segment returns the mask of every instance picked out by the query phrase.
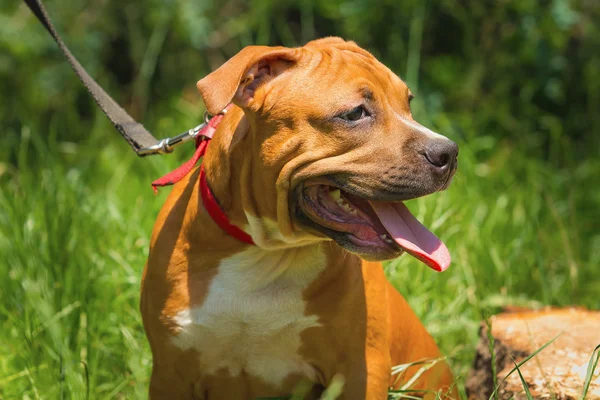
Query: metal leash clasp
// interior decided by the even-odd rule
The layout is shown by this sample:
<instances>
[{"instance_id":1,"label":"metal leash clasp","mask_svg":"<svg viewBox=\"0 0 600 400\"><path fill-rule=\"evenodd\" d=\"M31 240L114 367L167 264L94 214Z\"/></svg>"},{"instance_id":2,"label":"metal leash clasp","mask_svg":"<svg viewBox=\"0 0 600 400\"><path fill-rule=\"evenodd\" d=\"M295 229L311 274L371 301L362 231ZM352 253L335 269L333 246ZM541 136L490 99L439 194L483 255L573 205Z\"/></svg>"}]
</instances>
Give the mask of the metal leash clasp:
<instances>
[{"instance_id":1,"label":"metal leash clasp","mask_svg":"<svg viewBox=\"0 0 600 400\"><path fill-rule=\"evenodd\" d=\"M185 132L170 138L164 138L154 145L142 149L138 151L138 155L143 156L159 154L168 154L173 152L174 148L182 144L196 139L198 135L209 123L214 116L210 114L206 111L204 114L204 122L201 124ZM227 113L227 107L218 114L223 115Z\"/></svg>"}]
</instances>

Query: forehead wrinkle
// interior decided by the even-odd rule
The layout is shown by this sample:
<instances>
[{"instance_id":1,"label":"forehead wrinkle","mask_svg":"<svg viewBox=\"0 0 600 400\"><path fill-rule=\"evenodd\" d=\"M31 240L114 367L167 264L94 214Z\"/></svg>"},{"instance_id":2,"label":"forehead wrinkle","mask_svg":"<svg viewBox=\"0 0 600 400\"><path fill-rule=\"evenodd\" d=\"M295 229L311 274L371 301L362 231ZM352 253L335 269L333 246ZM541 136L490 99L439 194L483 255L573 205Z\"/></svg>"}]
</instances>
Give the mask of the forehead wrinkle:
<instances>
[{"instance_id":1,"label":"forehead wrinkle","mask_svg":"<svg viewBox=\"0 0 600 400\"><path fill-rule=\"evenodd\" d=\"M337 73L335 72L340 70L341 59L337 56L336 52L325 50L323 50L318 52L317 62L314 63L310 71L306 75L313 82L311 83L318 82L319 83L318 87L321 91L328 92L331 88L335 87L343 74Z\"/></svg>"},{"instance_id":2,"label":"forehead wrinkle","mask_svg":"<svg viewBox=\"0 0 600 400\"><path fill-rule=\"evenodd\" d=\"M305 101L306 105L316 102L326 102L330 112L332 107L338 108L350 106L359 99L369 99L368 92L373 92L372 98L377 102L379 97L385 98L388 103L396 98L399 78L393 74L390 70L378 61L369 52L365 54L344 48L340 49L336 46L322 47L305 47L301 69L302 73L297 79L293 79L283 92L277 90L278 103L288 103L284 99L289 98L283 93L303 92L308 96ZM393 110L398 104L390 105ZM391 87L393 95L389 96ZM313 112L318 109L314 107Z\"/></svg>"},{"instance_id":3,"label":"forehead wrinkle","mask_svg":"<svg viewBox=\"0 0 600 400\"><path fill-rule=\"evenodd\" d=\"M304 76L312 83L319 81L319 90L326 90L335 85L341 76L337 71L340 71L340 65L341 61L337 54L329 49L320 49L316 51L311 51L311 58L310 67L305 70ZM324 84L328 86L323 87Z\"/></svg>"},{"instance_id":4,"label":"forehead wrinkle","mask_svg":"<svg viewBox=\"0 0 600 400\"><path fill-rule=\"evenodd\" d=\"M377 63L376 59L366 57L358 53L346 51L340 51L339 53L341 57L346 63L348 65L354 65L362 69L366 69L370 74L374 74L376 70L373 65L375 60L375 63Z\"/></svg>"},{"instance_id":5,"label":"forehead wrinkle","mask_svg":"<svg viewBox=\"0 0 600 400\"><path fill-rule=\"evenodd\" d=\"M385 94L392 93L396 95L400 92L405 93L401 90L407 87L405 83L395 74L391 70L368 53L369 57L360 53L349 51L344 51L347 65L360 64L361 69L366 71L372 87L378 87L382 89ZM402 101L398 99L398 104L394 104L394 106L401 107ZM386 96L386 98L396 98L397 96Z\"/></svg>"},{"instance_id":6,"label":"forehead wrinkle","mask_svg":"<svg viewBox=\"0 0 600 400\"><path fill-rule=\"evenodd\" d=\"M307 70L307 75L311 76L312 81L319 80L321 90L326 90L338 86L339 81L354 83L359 77L361 82L364 77L353 73L352 68L357 65L351 61L358 61L362 64L357 68L369 70L369 75L372 75L372 67L363 60L357 59L354 57L348 57L348 55L336 48L326 48L317 52L319 57L312 64L310 70ZM347 79L349 74L352 79ZM325 88L322 84L326 84Z\"/></svg>"},{"instance_id":7,"label":"forehead wrinkle","mask_svg":"<svg viewBox=\"0 0 600 400\"><path fill-rule=\"evenodd\" d=\"M381 84L385 89L386 96L385 96L387 104L395 113L397 109L404 109L407 107L408 97L408 86L399 77L386 67L387 73L381 80L382 80Z\"/></svg>"},{"instance_id":8,"label":"forehead wrinkle","mask_svg":"<svg viewBox=\"0 0 600 400\"><path fill-rule=\"evenodd\" d=\"M346 82L346 73L340 73L336 71L343 71L343 60L340 56L339 51L331 51L331 49L318 49L306 48L305 57L299 69L290 75L291 79L287 80L284 86L279 85L269 94L272 102L277 102L279 110L275 110L274 117L290 107L304 107L306 112L316 118L320 118L331 112L334 108L348 98L349 93L337 89L346 87L339 81ZM302 104L298 104L298 96L301 92L304 98ZM305 114L296 113L300 116Z\"/></svg>"}]
</instances>

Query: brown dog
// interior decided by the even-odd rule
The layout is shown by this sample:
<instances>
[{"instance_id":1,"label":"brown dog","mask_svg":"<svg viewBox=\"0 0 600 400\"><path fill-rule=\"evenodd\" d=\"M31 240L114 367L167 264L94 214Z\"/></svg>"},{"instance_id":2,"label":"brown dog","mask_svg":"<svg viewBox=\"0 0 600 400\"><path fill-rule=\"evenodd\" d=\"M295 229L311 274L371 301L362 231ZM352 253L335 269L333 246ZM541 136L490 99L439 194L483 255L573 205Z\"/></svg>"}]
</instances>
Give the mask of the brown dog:
<instances>
[{"instance_id":1,"label":"brown dog","mask_svg":"<svg viewBox=\"0 0 600 400\"><path fill-rule=\"evenodd\" d=\"M154 399L248 399L291 395L302 384L313 388L308 398L316 398L337 374L345 380L342 399L386 399L388 387L406 382L420 367L413 367L397 383L390 373L393 365L440 357L439 349L401 295L387 282L381 264L373 261L391 259L408 252L436 270L444 270L450 261L446 247L414 218L401 202L447 188L456 167L457 145L413 121L409 104L412 96L406 84L370 54L353 43L329 37L298 48L249 46L197 84L208 111L215 115L233 100L234 105L218 128L203 160L207 183L231 223L249 234L256 245L249 245L224 232L205 209L199 195L198 168L175 186L156 221L143 280L141 307L144 324L154 357L149 396ZM452 384L451 371L442 360L420 378L413 387L445 393Z\"/></svg>"}]
</instances>

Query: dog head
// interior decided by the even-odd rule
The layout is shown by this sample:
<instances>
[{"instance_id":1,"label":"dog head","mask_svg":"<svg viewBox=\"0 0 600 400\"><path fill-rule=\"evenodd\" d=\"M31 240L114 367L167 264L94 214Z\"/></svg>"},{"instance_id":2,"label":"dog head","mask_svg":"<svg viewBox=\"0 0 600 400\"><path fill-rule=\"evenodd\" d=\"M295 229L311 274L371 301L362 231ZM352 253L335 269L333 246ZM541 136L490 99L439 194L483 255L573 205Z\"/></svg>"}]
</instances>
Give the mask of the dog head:
<instances>
[{"instance_id":1,"label":"dog head","mask_svg":"<svg viewBox=\"0 0 600 400\"><path fill-rule=\"evenodd\" d=\"M444 189L448 186L456 169L458 148L454 142L422 126L413 119L410 108L411 92L404 82L368 52L353 43L337 38L315 40L300 48L252 46L246 48L197 84L209 113L216 114L231 102L242 109L248 126L247 133L237 140L236 148L242 153L246 172L241 179L243 202L251 233L257 244L268 247L274 243L291 245L310 240L333 240L346 249L367 259L379 260L395 258L405 250L438 271L448 267L450 258L444 244L417 221L402 202Z\"/></svg>"}]
</instances>

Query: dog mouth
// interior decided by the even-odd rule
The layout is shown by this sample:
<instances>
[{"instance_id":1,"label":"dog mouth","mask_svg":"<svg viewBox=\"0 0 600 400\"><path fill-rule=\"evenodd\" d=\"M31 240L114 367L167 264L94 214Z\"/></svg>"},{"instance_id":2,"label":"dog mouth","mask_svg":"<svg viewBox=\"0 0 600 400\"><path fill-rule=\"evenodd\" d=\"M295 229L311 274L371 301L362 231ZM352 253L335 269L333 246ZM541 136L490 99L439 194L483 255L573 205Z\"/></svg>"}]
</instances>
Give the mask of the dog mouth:
<instances>
[{"instance_id":1,"label":"dog mouth","mask_svg":"<svg viewBox=\"0 0 600 400\"><path fill-rule=\"evenodd\" d=\"M344 248L367 258L386 259L398 257L404 252L408 253L433 269L441 272L448 268L451 258L447 248L444 243L416 219L403 202L384 202L362 198L337 187L326 184L305 182L302 188L299 203L299 207L304 215L311 221L313 226L333 239Z\"/></svg>"}]
</instances>

